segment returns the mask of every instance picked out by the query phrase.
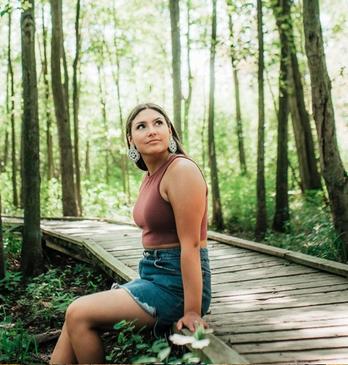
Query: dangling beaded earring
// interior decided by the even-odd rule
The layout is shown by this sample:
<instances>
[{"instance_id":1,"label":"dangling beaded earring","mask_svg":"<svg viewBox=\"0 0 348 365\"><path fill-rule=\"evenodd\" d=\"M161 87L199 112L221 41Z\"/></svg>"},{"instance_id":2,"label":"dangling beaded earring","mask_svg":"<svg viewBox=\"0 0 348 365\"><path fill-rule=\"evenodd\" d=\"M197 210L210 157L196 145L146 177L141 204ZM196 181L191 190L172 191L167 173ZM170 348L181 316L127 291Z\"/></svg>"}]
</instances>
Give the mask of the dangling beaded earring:
<instances>
[{"instance_id":1,"label":"dangling beaded earring","mask_svg":"<svg viewBox=\"0 0 348 365\"><path fill-rule=\"evenodd\" d=\"M172 135L171 135L169 139L169 147L168 145L169 150L171 153L175 153L177 150L177 144L174 139Z\"/></svg>"},{"instance_id":2,"label":"dangling beaded earring","mask_svg":"<svg viewBox=\"0 0 348 365\"><path fill-rule=\"evenodd\" d=\"M134 144L130 144L130 147L128 151L128 158L135 163L139 161L140 157L140 154L135 147L135 145Z\"/></svg>"}]
</instances>

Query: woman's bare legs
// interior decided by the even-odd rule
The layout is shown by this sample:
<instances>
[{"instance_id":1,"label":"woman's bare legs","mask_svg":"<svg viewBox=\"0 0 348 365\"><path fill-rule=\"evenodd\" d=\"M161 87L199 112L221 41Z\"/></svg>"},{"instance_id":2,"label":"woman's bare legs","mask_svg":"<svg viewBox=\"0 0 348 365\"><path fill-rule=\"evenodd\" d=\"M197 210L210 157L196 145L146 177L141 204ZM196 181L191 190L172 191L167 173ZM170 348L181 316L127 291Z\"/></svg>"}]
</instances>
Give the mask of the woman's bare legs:
<instances>
[{"instance_id":1,"label":"woman's bare legs","mask_svg":"<svg viewBox=\"0 0 348 365\"><path fill-rule=\"evenodd\" d=\"M77 299L67 308L65 323L63 327L62 333L51 357L50 364L61 364L78 362L79 363L104 363L104 353L102 343L97 331L98 329L107 327L112 328L113 324L122 320L136 320L135 325L138 327L147 326L152 327L155 322L155 318L143 310L125 290L121 289L111 290L85 296Z\"/></svg>"}]
</instances>

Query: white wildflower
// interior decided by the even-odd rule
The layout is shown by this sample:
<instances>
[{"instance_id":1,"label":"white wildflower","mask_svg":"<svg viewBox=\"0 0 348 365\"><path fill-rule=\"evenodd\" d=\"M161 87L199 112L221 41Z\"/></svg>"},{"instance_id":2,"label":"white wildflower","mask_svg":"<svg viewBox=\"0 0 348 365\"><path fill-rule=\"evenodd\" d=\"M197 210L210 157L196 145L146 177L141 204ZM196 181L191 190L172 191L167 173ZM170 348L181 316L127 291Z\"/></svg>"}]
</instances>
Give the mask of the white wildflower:
<instances>
[{"instance_id":1,"label":"white wildflower","mask_svg":"<svg viewBox=\"0 0 348 365\"><path fill-rule=\"evenodd\" d=\"M178 334L174 334L169 337L169 338L174 344L179 345L184 345L192 343L197 340L192 336L187 336Z\"/></svg>"},{"instance_id":2,"label":"white wildflower","mask_svg":"<svg viewBox=\"0 0 348 365\"><path fill-rule=\"evenodd\" d=\"M192 348L197 349L201 349L208 346L210 342L210 340L208 339L204 339L200 340L196 340L192 342Z\"/></svg>"}]
</instances>

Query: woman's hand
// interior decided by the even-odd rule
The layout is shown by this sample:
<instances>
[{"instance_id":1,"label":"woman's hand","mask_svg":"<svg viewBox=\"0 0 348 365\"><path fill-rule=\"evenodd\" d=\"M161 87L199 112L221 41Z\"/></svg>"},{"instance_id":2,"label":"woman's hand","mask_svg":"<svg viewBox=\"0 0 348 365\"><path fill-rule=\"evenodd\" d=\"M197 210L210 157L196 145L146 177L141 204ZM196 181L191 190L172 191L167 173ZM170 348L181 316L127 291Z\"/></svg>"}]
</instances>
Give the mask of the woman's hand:
<instances>
[{"instance_id":1,"label":"woman's hand","mask_svg":"<svg viewBox=\"0 0 348 365\"><path fill-rule=\"evenodd\" d=\"M194 312L187 312L177 323L177 329L180 330L184 327L186 327L192 332L194 332L196 328L201 324L204 328L208 328L208 324L204 321L198 313Z\"/></svg>"}]
</instances>

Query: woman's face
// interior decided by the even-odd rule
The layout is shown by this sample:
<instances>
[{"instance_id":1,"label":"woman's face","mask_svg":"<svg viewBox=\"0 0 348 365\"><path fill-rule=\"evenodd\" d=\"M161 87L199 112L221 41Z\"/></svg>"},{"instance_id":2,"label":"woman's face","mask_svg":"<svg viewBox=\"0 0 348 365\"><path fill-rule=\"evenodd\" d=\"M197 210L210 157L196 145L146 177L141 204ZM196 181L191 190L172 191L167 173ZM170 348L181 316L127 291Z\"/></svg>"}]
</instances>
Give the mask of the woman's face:
<instances>
[{"instance_id":1,"label":"woman's face","mask_svg":"<svg viewBox=\"0 0 348 365\"><path fill-rule=\"evenodd\" d=\"M168 149L170 134L171 136L171 131L163 115L152 109L145 109L138 114L132 122L131 133L131 137L129 137L129 142L134 144L140 154L151 154L163 152Z\"/></svg>"}]
</instances>

